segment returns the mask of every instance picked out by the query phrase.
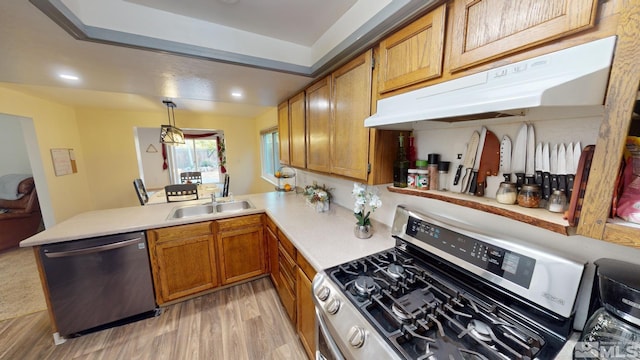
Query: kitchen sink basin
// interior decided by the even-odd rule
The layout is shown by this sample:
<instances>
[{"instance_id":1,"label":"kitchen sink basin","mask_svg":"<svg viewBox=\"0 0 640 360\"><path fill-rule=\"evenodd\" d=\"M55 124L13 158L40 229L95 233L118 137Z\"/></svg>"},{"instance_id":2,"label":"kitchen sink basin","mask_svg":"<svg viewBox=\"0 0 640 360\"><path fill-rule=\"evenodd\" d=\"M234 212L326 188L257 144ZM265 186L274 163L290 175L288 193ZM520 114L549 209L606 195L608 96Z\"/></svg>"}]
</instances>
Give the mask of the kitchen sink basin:
<instances>
[{"instance_id":1,"label":"kitchen sink basin","mask_svg":"<svg viewBox=\"0 0 640 360\"><path fill-rule=\"evenodd\" d=\"M201 204L197 205L192 205L177 207L173 209L169 216L169 219L179 219L189 217L211 214L215 213L215 207L211 204Z\"/></svg>"},{"instance_id":2,"label":"kitchen sink basin","mask_svg":"<svg viewBox=\"0 0 640 360\"><path fill-rule=\"evenodd\" d=\"M233 201L210 204L212 203L191 205L187 205L174 208L169 215L167 219L180 219L190 217L200 216L218 213L224 213L240 211L242 210L255 208L253 204L246 200L240 200L238 201Z\"/></svg>"},{"instance_id":3,"label":"kitchen sink basin","mask_svg":"<svg viewBox=\"0 0 640 360\"><path fill-rule=\"evenodd\" d=\"M239 200L241 201L236 201L220 203L217 203L215 207L216 212L231 212L255 208L249 201L245 200Z\"/></svg>"}]
</instances>

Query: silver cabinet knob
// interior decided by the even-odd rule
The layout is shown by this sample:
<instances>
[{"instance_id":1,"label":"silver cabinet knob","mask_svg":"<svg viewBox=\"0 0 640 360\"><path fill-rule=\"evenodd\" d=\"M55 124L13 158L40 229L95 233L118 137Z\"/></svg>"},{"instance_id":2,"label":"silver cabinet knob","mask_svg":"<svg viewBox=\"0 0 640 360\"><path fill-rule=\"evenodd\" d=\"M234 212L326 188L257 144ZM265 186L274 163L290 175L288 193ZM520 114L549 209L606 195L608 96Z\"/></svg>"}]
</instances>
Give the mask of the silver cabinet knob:
<instances>
[{"instance_id":1,"label":"silver cabinet knob","mask_svg":"<svg viewBox=\"0 0 640 360\"><path fill-rule=\"evenodd\" d=\"M348 340L351 345L356 348L360 348L364 344L365 338L365 330L362 328L358 326L354 326L349 330L348 335Z\"/></svg>"},{"instance_id":2,"label":"silver cabinet knob","mask_svg":"<svg viewBox=\"0 0 640 360\"><path fill-rule=\"evenodd\" d=\"M329 297L331 291L330 291L329 287L325 286L321 286L321 287L317 289L316 294L319 300L324 301Z\"/></svg>"},{"instance_id":3,"label":"silver cabinet knob","mask_svg":"<svg viewBox=\"0 0 640 360\"><path fill-rule=\"evenodd\" d=\"M337 313L339 309L341 304L339 299L335 298L331 298L325 305L325 308L328 313L333 315Z\"/></svg>"}]
</instances>

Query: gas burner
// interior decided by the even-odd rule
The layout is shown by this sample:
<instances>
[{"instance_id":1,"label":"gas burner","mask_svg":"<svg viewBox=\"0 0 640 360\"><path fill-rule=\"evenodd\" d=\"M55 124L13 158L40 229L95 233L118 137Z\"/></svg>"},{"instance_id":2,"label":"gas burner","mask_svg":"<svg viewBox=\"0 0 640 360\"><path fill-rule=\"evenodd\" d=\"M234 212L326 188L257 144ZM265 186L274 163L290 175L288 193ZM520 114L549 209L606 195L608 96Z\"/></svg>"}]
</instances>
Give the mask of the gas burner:
<instances>
[{"instance_id":1,"label":"gas burner","mask_svg":"<svg viewBox=\"0 0 640 360\"><path fill-rule=\"evenodd\" d=\"M354 282L354 287L357 292L362 295L367 295L372 293L375 289L375 282L372 277L362 275L358 276Z\"/></svg>"},{"instance_id":2,"label":"gas burner","mask_svg":"<svg viewBox=\"0 0 640 360\"><path fill-rule=\"evenodd\" d=\"M409 314L401 308L398 304L394 303L393 303L391 307L393 313L396 317L396 318L402 322L409 322L411 319L411 315Z\"/></svg>"},{"instance_id":3,"label":"gas burner","mask_svg":"<svg viewBox=\"0 0 640 360\"><path fill-rule=\"evenodd\" d=\"M387 270L388 276L389 274L392 278L397 279L402 278L405 271L403 266L400 265L395 263L391 263L393 264L388 265Z\"/></svg>"},{"instance_id":4,"label":"gas burner","mask_svg":"<svg viewBox=\"0 0 640 360\"><path fill-rule=\"evenodd\" d=\"M475 320L471 320L467 326L467 328L472 336L478 340L486 342L492 342L492 336L493 331L489 325L479 320Z\"/></svg>"}]
</instances>

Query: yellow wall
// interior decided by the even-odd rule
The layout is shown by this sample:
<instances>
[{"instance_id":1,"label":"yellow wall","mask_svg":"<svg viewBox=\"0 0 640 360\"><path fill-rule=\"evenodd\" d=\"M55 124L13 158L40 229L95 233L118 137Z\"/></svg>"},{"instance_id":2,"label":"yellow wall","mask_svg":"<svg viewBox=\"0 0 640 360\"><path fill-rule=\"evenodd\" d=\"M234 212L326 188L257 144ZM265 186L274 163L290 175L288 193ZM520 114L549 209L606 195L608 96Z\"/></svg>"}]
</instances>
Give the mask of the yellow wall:
<instances>
[{"instance_id":1,"label":"yellow wall","mask_svg":"<svg viewBox=\"0 0 640 360\"><path fill-rule=\"evenodd\" d=\"M127 206L137 206L138 202L133 189L132 180L139 176L133 132L133 127L154 127L167 122L166 112L147 112L80 108L77 111L78 127L81 135L89 182L97 209L111 208ZM177 111L175 115L178 128L195 128L223 130L225 135L227 158L227 168L230 178L230 191L236 194L244 194L268 191L266 187L261 186L260 172L259 137L255 136L256 119L227 117L181 111Z\"/></svg>"},{"instance_id":2,"label":"yellow wall","mask_svg":"<svg viewBox=\"0 0 640 360\"><path fill-rule=\"evenodd\" d=\"M259 159L261 155L260 152L260 131L277 126L277 108L273 107L264 113L260 116L256 118L255 123L255 137L258 144L257 152L255 156ZM260 177L260 181L255 181L255 193L275 191L275 186L272 182L267 181L261 177L261 169L258 169L258 176Z\"/></svg>"},{"instance_id":3,"label":"yellow wall","mask_svg":"<svg viewBox=\"0 0 640 360\"><path fill-rule=\"evenodd\" d=\"M26 93L8 84L0 84L0 113L33 119L38 145L45 169L46 180L51 196L50 201L56 223L85 211L130 206L139 206L131 181L139 176L134 137L134 127L154 127L167 122L165 111L133 111L87 108L75 108L48 101ZM231 181L230 191L236 194L258 193L273 190L273 185L263 180L260 175L260 145L259 130L276 124L277 111L274 107L256 119L215 116L208 114L176 111L177 126L184 128L222 129L225 134L227 154L227 167ZM79 173L59 177L55 176L50 153L50 148L74 148Z\"/></svg>"},{"instance_id":4,"label":"yellow wall","mask_svg":"<svg viewBox=\"0 0 640 360\"><path fill-rule=\"evenodd\" d=\"M81 212L93 209L94 205L87 179L88 172L86 166L75 112L73 108L26 94L9 86L0 85L0 112L5 114L31 118L35 128L37 142L44 167L45 178L48 188L55 222L59 222ZM55 176L50 153L51 148L74 148L79 173L62 176ZM30 142L35 139L26 139ZM48 199L41 199L42 202Z\"/></svg>"}]
</instances>

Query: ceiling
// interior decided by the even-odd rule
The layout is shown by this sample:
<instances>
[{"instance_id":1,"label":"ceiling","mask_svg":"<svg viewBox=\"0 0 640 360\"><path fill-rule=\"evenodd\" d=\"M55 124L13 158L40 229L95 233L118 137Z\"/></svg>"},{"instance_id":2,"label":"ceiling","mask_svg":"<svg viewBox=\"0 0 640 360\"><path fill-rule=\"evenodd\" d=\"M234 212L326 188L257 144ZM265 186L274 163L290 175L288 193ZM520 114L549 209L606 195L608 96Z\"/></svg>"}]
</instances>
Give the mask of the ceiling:
<instances>
[{"instance_id":1,"label":"ceiling","mask_svg":"<svg viewBox=\"0 0 640 360\"><path fill-rule=\"evenodd\" d=\"M199 111L231 116L255 117L293 94L317 77L322 76L345 61L347 57L365 49L397 26L410 20L435 2L418 0L228 0L76 0L3 0L0 6L0 84L74 107L93 107L135 110L153 110L164 109L161 99L170 98L177 104L177 111ZM77 76L79 80L64 80L59 77L60 72ZM231 92L240 92L242 97L233 97Z\"/></svg>"}]
</instances>

